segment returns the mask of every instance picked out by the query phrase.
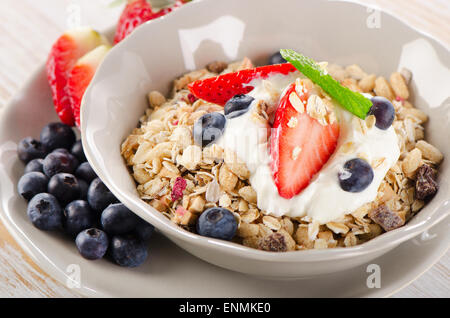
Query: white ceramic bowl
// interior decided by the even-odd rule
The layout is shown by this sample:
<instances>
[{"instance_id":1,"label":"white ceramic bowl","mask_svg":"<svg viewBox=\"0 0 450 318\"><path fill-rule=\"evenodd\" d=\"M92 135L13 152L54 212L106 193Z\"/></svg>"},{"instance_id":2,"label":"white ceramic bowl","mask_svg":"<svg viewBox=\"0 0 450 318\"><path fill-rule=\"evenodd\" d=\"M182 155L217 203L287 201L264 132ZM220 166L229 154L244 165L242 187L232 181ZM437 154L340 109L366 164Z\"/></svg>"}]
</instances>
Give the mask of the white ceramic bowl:
<instances>
[{"instance_id":1,"label":"white ceramic bowl","mask_svg":"<svg viewBox=\"0 0 450 318\"><path fill-rule=\"evenodd\" d=\"M442 164L439 179L441 188L433 200L404 227L384 234L364 244L350 248L274 253L251 249L244 246L220 240L202 237L179 228L139 198L134 183L120 154L120 145L136 125L147 107L146 93L154 89L167 93L172 80L187 71L199 68L214 60L232 61L248 56L258 63L264 61L268 55L281 48L293 48L319 61L323 60L344 65L356 63L368 72L388 76L393 71L405 66L413 72L412 89L412 101L431 117L426 129L426 137L450 158L449 144L450 102L448 92L450 85L450 52L435 40L415 30L386 13L372 11L358 4L339 1L247 0L205 0L194 2L163 18L143 25L110 52L98 70L83 99L82 114L82 137L88 159L99 176L117 197L138 215L154 225L171 240L194 255L206 261L228 269L259 276L283 278L302 277L330 273L346 269L368 262L429 228L449 214L450 194L450 167L447 158Z\"/></svg>"}]
</instances>

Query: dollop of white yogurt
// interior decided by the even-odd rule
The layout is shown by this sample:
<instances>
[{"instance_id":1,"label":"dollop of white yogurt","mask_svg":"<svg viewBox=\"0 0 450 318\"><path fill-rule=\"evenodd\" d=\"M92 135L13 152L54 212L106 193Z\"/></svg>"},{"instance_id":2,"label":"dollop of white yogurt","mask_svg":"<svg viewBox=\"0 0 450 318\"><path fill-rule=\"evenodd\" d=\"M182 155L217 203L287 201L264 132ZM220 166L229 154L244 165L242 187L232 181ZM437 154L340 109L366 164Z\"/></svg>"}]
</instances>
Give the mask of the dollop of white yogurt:
<instances>
[{"instance_id":1,"label":"dollop of white yogurt","mask_svg":"<svg viewBox=\"0 0 450 318\"><path fill-rule=\"evenodd\" d=\"M269 106L268 113L274 113L280 97L288 86L298 77L303 77L300 73L296 72L287 76L281 75L274 75L265 80L255 80L248 84L255 87L249 94L255 99L246 113L238 117L227 119L224 134L217 142L219 146L233 150L246 165L250 172L250 183L256 192L258 208L268 215L298 217L309 216L312 220L324 224L338 219L354 211L363 205L374 200L377 195L378 189L387 172L398 160L400 153L397 136L392 126L386 130L380 130L374 125L369 130L364 122L335 103L335 110L337 119L340 125L340 134L335 152L302 192L289 199L280 196L272 177L268 139L268 125L252 119L252 112L258 100L264 100ZM347 161L358 157L362 157L374 166L374 178L370 185L363 191L356 193L346 192L339 185L338 173L343 170L343 166ZM357 127L361 122L364 132Z\"/></svg>"}]
</instances>

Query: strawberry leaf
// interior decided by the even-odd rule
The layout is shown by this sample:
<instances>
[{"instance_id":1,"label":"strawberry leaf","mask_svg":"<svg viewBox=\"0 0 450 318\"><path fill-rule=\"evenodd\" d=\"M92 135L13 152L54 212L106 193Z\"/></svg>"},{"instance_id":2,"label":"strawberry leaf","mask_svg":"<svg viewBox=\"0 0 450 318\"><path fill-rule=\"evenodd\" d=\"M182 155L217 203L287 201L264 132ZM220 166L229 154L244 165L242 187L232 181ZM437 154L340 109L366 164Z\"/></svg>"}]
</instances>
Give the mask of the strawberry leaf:
<instances>
[{"instance_id":1,"label":"strawberry leaf","mask_svg":"<svg viewBox=\"0 0 450 318\"><path fill-rule=\"evenodd\" d=\"M313 60L301 54L289 49L282 49L280 52L282 56L303 74L310 79L316 84L320 86L328 95L340 103L340 105L353 114L361 119L365 119L372 105L372 102L361 94L353 91L343 86L329 75L325 73L323 69Z\"/></svg>"}]
</instances>

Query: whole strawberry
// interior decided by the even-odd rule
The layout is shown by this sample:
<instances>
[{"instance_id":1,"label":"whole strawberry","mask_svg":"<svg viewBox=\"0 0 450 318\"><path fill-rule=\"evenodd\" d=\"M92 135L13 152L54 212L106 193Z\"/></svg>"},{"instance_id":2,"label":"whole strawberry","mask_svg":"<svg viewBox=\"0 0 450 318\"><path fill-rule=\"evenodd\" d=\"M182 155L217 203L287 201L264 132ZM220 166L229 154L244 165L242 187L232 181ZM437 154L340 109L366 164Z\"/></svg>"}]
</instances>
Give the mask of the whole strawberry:
<instances>
[{"instance_id":1,"label":"whole strawberry","mask_svg":"<svg viewBox=\"0 0 450 318\"><path fill-rule=\"evenodd\" d=\"M176 0L174 4L170 7L164 8L159 11L154 13L154 15L153 19L159 17L163 16L182 6L184 4L190 1L191 0Z\"/></svg>"},{"instance_id":2,"label":"whole strawberry","mask_svg":"<svg viewBox=\"0 0 450 318\"><path fill-rule=\"evenodd\" d=\"M149 1L145 0L127 0L127 4L125 8L120 17L115 36L114 41L115 44L118 43L131 33L135 28L147 21L163 16L186 3L190 0L177 0L171 7L165 8L156 12L153 11Z\"/></svg>"}]
</instances>

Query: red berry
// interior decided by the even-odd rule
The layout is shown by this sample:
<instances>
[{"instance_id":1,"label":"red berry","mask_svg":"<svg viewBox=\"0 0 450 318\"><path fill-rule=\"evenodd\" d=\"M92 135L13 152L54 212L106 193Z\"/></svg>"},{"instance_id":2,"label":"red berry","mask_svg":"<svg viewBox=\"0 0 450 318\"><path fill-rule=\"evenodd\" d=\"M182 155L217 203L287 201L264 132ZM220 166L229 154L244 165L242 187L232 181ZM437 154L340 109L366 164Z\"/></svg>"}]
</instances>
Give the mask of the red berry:
<instances>
[{"instance_id":1,"label":"red berry","mask_svg":"<svg viewBox=\"0 0 450 318\"><path fill-rule=\"evenodd\" d=\"M172 201L175 201L182 198L184 189L186 188L187 184L186 180L185 179L181 177L177 177L174 183L172 190L171 197Z\"/></svg>"},{"instance_id":2,"label":"red berry","mask_svg":"<svg viewBox=\"0 0 450 318\"><path fill-rule=\"evenodd\" d=\"M295 93L306 104L309 94L307 92L299 96L296 92L295 88L295 84L292 84L281 99L274 120L270 151L271 157L271 168L274 180L280 195L285 198L290 198L299 193L308 186L315 174L318 173L333 153L336 147L339 135L339 126L337 122L331 123L327 125L323 125L311 117L306 111L302 112L298 112L292 105L289 98L291 93Z\"/></svg>"},{"instance_id":3,"label":"red berry","mask_svg":"<svg viewBox=\"0 0 450 318\"><path fill-rule=\"evenodd\" d=\"M187 97L190 103L192 104L197 100L197 96L196 98L192 93L189 93Z\"/></svg>"},{"instance_id":4,"label":"red berry","mask_svg":"<svg viewBox=\"0 0 450 318\"><path fill-rule=\"evenodd\" d=\"M53 100L55 109L61 121L66 124L72 126L75 124L69 97L67 93L67 81L71 70L79 58L99 45L107 42L99 33L89 28L79 30L69 31L62 35L53 45L46 63L46 70L48 81L52 91Z\"/></svg>"},{"instance_id":5,"label":"red berry","mask_svg":"<svg viewBox=\"0 0 450 318\"><path fill-rule=\"evenodd\" d=\"M70 100L73 114L76 124L80 127L80 110L82 98L88 86L94 75L96 70L111 47L104 45L98 47L81 58L78 61L71 71L67 86L67 90Z\"/></svg>"},{"instance_id":6,"label":"red berry","mask_svg":"<svg viewBox=\"0 0 450 318\"><path fill-rule=\"evenodd\" d=\"M114 40L115 45L121 41L132 32L135 28L144 23L150 20L163 16L186 3L188 1L182 0L177 0L171 7L162 9L157 12L153 11L149 1L145 0L129 0L119 20Z\"/></svg>"},{"instance_id":7,"label":"red berry","mask_svg":"<svg viewBox=\"0 0 450 318\"><path fill-rule=\"evenodd\" d=\"M196 81L190 84L189 85L189 90L198 98L200 98L208 102L224 105L232 97L239 94L247 94L255 88L246 84L255 79L265 79L273 74L282 74L286 75L297 70L289 63L284 64L271 65L248 69L239 71L205 79Z\"/></svg>"},{"instance_id":8,"label":"red berry","mask_svg":"<svg viewBox=\"0 0 450 318\"><path fill-rule=\"evenodd\" d=\"M149 2L145 0L129 0L127 5L122 13L118 23L116 32L114 40L114 43L118 43L131 33L136 27L147 21L151 20L154 14L152 10L151 6Z\"/></svg>"}]
</instances>

